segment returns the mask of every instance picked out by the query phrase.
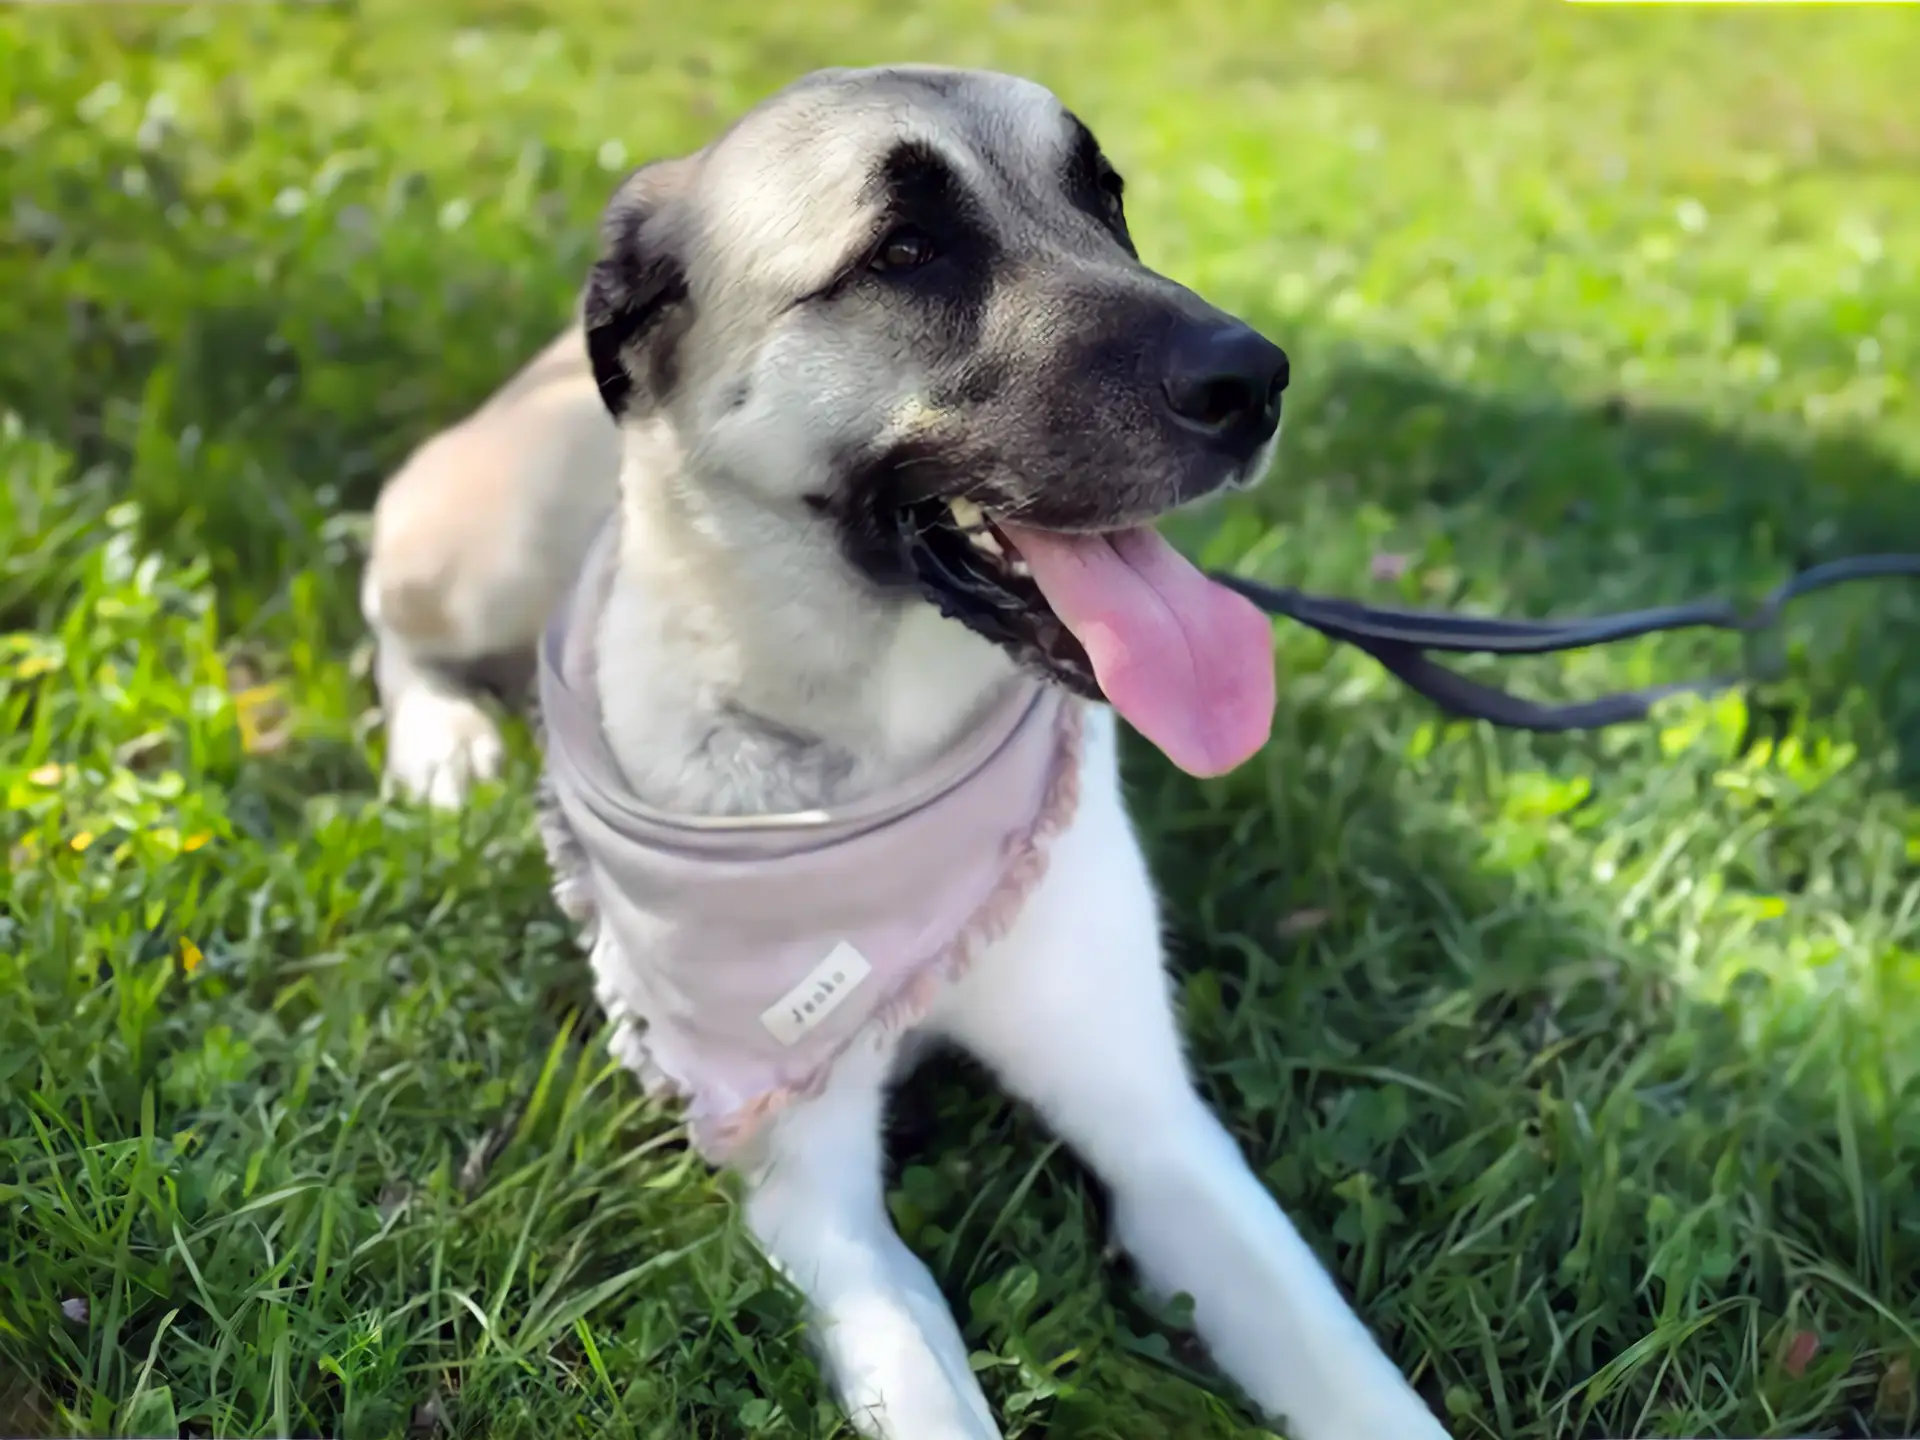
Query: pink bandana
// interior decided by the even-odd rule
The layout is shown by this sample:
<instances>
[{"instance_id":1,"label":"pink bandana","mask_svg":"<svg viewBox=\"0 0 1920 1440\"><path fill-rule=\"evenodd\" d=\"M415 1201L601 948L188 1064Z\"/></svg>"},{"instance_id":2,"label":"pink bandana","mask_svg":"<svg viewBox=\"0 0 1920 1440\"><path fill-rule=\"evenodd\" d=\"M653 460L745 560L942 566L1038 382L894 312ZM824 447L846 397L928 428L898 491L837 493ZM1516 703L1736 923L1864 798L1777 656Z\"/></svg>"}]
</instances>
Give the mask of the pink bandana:
<instances>
[{"instance_id":1,"label":"pink bandana","mask_svg":"<svg viewBox=\"0 0 1920 1440\"><path fill-rule=\"evenodd\" d=\"M607 747L600 724L593 646L611 575L617 525L610 522L596 541L575 591L555 614L539 650L538 691L546 760L544 826L562 908L593 927L602 1003L636 1037L643 1074L686 1102L695 1144L710 1161L723 1162L764 1118L795 1097L818 1091L835 1061L855 1040L916 1022L979 946L1006 932L1046 867L1046 844L1070 822L1077 803L1082 706L1057 689L1023 677L954 748L909 783L832 810L734 818L675 816L650 808L633 795Z\"/></svg>"}]
</instances>

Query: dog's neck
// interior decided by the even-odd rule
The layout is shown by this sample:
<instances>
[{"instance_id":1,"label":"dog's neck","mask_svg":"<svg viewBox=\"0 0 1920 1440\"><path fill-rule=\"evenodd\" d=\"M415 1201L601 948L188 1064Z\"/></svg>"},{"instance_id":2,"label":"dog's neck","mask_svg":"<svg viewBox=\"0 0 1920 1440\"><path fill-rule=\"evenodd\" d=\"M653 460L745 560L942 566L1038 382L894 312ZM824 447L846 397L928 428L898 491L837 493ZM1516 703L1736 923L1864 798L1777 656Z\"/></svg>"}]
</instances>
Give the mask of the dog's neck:
<instances>
[{"instance_id":1,"label":"dog's neck","mask_svg":"<svg viewBox=\"0 0 1920 1440\"><path fill-rule=\"evenodd\" d=\"M669 436L628 430L614 568L596 638L599 703L609 748L639 800L678 813L743 815L831 807L905 780L940 756L1017 678L1004 653L919 602L882 598L856 576L812 521L776 516L722 484L684 485L684 460Z\"/></svg>"}]
</instances>

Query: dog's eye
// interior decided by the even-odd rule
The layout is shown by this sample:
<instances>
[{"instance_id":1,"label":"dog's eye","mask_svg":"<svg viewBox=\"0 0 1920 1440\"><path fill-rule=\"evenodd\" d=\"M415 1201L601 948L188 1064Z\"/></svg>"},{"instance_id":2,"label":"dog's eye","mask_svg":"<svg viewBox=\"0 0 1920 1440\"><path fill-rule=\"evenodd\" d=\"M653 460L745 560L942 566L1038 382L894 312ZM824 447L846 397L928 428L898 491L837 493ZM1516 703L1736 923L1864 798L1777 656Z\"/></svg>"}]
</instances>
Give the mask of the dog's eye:
<instances>
[{"instance_id":1,"label":"dog's eye","mask_svg":"<svg viewBox=\"0 0 1920 1440\"><path fill-rule=\"evenodd\" d=\"M882 273L905 272L920 268L937 257L937 248L932 240L922 231L909 227L902 227L889 234L881 243L870 262L870 269Z\"/></svg>"},{"instance_id":2,"label":"dog's eye","mask_svg":"<svg viewBox=\"0 0 1920 1440\"><path fill-rule=\"evenodd\" d=\"M1119 217L1123 212L1124 182L1119 173L1109 167L1102 167L1099 179L1100 188L1107 207L1114 217Z\"/></svg>"}]
</instances>

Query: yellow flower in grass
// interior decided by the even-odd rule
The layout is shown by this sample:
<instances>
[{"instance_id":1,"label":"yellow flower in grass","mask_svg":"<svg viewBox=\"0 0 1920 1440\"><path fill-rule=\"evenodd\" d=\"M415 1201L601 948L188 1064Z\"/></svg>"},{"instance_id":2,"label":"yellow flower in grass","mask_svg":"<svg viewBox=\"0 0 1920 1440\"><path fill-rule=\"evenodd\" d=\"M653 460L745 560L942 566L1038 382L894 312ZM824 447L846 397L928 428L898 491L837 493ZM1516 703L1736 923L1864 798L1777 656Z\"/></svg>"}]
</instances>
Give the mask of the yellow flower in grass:
<instances>
[{"instance_id":1,"label":"yellow flower in grass","mask_svg":"<svg viewBox=\"0 0 1920 1440\"><path fill-rule=\"evenodd\" d=\"M283 747L289 734L289 711L280 686L273 683L251 685L233 693L232 697L243 749L249 754L271 753Z\"/></svg>"}]
</instances>

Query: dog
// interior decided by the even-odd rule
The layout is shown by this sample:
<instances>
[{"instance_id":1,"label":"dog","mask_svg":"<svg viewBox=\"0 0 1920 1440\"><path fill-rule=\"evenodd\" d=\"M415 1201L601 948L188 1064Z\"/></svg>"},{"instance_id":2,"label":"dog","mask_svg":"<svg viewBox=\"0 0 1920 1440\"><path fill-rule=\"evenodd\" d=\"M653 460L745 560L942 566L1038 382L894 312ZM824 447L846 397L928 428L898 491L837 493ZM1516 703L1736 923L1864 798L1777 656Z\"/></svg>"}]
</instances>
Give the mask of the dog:
<instances>
[{"instance_id":1,"label":"dog","mask_svg":"<svg viewBox=\"0 0 1920 1440\"><path fill-rule=\"evenodd\" d=\"M739 1172L750 1231L804 1298L825 1373L859 1432L892 1440L980 1440L1001 1435L940 1289L887 1222L881 1140L888 1089L930 1039L956 1042L1068 1142L1110 1189L1117 1237L1153 1289L1192 1297L1194 1324L1219 1366L1296 1440L1423 1440L1446 1433L1356 1315L1190 1082L1164 970L1158 902L1118 786L1116 711L1185 771L1213 776L1244 762L1269 736L1275 686L1269 622L1158 539L1157 517L1262 476L1277 441L1289 361L1258 331L1141 264L1127 226L1121 178L1085 125L1043 86L991 72L904 66L818 72L774 94L697 153L640 167L617 188L574 323L473 414L420 446L379 495L361 603L374 635L391 787L451 807L503 764L486 677L532 673L546 765L541 813L561 906L580 922L618 1053L651 1088L685 1103L702 1154Z\"/></svg>"}]
</instances>

